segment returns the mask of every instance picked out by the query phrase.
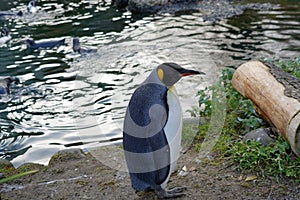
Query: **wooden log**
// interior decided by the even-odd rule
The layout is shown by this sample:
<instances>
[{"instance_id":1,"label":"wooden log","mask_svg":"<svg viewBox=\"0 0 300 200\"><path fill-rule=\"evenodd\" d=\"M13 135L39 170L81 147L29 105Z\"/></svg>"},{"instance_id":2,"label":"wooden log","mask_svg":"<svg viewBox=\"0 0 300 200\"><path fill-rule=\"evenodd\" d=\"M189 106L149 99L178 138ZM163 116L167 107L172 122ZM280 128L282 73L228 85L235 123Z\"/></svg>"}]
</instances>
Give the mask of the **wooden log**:
<instances>
[{"instance_id":1,"label":"wooden log","mask_svg":"<svg viewBox=\"0 0 300 200\"><path fill-rule=\"evenodd\" d=\"M283 136L290 144L295 154L300 158L300 80L297 78L285 72L280 68L257 61L250 61L238 67L233 76L232 83L233 87L245 97L250 99L254 104L257 112L270 123L274 125Z\"/></svg>"}]
</instances>

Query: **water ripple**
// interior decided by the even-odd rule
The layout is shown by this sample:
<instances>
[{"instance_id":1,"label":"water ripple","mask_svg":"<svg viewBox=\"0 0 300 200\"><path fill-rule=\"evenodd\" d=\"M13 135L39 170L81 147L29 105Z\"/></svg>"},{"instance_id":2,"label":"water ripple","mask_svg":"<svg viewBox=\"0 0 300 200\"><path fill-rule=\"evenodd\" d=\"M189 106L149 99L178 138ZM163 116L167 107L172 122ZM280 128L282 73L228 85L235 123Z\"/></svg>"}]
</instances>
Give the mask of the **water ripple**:
<instances>
[{"instance_id":1,"label":"water ripple","mask_svg":"<svg viewBox=\"0 0 300 200\"><path fill-rule=\"evenodd\" d=\"M185 78L176 85L184 111L197 104L196 92L216 81L221 68L225 66L237 66L246 60L272 56L291 57L299 55L300 41L299 3L282 3L281 7L271 11L247 11L246 14L216 23L204 22L201 13L184 14L175 16L168 14L143 17L133 16L130 12L117 10L104 1L73 1L65 4L57 0L38 0L39 12L35 15L26 15L20 18L0 19L3 24L9 28L12 38L6 45L0 48L0 77L17 76L22 83L13 85L12 94L0 99L0 157L10 159L17 166L25 162L34 162L47 163L51 155L61 149L71 147L92 148L102 145L120 143L122 135L122 121L128 101L134 90L157 65L163 62L176 62L185 67L204 71L206 76ZM23 41L29 37L39 41L66 38L67 44L59 48L38 50L27 50ZM72 37L78 37L83 45L96 48L98 53L88 55L80 55L72 52ZM1 9L15 12L21 10L26 11L26 1L17 2L8 0L9 3L1 5Z\"/></svg>"}]
</instances>

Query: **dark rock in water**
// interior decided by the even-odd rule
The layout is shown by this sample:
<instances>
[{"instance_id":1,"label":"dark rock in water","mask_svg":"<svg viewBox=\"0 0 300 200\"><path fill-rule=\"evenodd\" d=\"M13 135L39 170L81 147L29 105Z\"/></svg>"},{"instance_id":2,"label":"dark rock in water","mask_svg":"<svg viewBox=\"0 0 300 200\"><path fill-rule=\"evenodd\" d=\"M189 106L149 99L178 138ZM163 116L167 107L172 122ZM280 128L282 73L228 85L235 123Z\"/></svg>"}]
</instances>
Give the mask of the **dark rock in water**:
<instances>
[{"instance_id":1,"label":"dark rock in water","mask_svg":"<svg viewBox=\"0 0 300 200\"><path fill-rule=\"evenodd\" d=\"M267 130L263 128L261 128L251 131L248 133L243 137L243 141L255 141L260 143L264 146L267 146L271 144L274 140L272 137L270 137Z\"/></svg>"},{"instance_id":2,"label":"dark rock in water","mask_svg":"<svg viewBox=\"0 0 300 200\"><path fill-rule=\"evenodd\" d=\"M219 0L217 4L214 5L211 1L210 3L210 7L211 7L210 11L206 10L208 11L203 17L204 21L210 21L214 22L218 21L235 16L243 14L245 10L270 10L278 7L269 3L258 3L242 4L244 5L238 4L234 4L229 1L223 1Z\"/></svg>"},{"instance_id":3,"label":"dark rock in water","mask_svg":"<svg viewBox=\"0 0 300 200\"><path fill-rule=\"evenodd\" d=\"M134 13L144 14L159 13L169 13L174 14L178 13L195 12L195 11L202 12L204 21L219 21L223 19L242 14L246 9L261 10L266 10L273 9L275 6L269 3L259 3L241 4L231 3L231 0L114 0L112 4L122 8L126 7L130 11Z\"/></svg>"},{"instance_id":4,"label":"dark rock in water","mask_svg":"<svg viewBox=\"0 0 300 200\"><path fill-rule=\"evenodd\" d=\"M130 0L112 0L112 4L115 5L120 8L124 8L128 6L128 1Z\"/></svg>"},{"instance_id":5,"label":"dark rock in water","mask_svg":"<svg viewBox=\"0 0 300 200\"><path fill-rule=\"evenodd\" d=\"M180 9L185 9L183 8L178 8L180 7L197 2L201 1L199 0L113 0L112 3L114 5L121 8L127 7L131 12L135 13L139 13L143 14L148 13L156 13L161 10L166 9L166 7L171 6L177 7L178 11ZM188 8L188 9L192 9L192 5Z\"/></svg>"},{"instance_id":6,"label":"dark rock in water","mask_svg":"<svg viewBox=\"0 0 300 200\"><path fill-rule=\"evenodd\" d=\"M28 48L33 49L38 49L53 48L57 46L65 45L65 39L49 41L41 42L35 42L34 40L28 39L26 41L25 39L25 44L26 44Z\"/></svg>"},{"instance_id":7,"label":"dark rock in water","mask_svg":"<svg viewBox=\"0 0 300 200\"><path fill-rule=\"evenodd\" d=\"M49 165L53 165L59 162L66 162L70 160L75 160L87 157L81 149L74 148L76 149L70 149L62 150L56 153L56 154L52 156L49 162Z\"/></svg>"},{"instance_id":8,"label":"dark rock in water","mask_svg":"<svg viewBox=\"0 0 300 200\"><path fill-rule=\"evenodd\" d=\"M131 12L136 13L155 13L159 11L163 6L164 5L161 0L155 1L143 1L133 0L129 0L128 4L128 8Z\"/></svg>"}]
</instances>

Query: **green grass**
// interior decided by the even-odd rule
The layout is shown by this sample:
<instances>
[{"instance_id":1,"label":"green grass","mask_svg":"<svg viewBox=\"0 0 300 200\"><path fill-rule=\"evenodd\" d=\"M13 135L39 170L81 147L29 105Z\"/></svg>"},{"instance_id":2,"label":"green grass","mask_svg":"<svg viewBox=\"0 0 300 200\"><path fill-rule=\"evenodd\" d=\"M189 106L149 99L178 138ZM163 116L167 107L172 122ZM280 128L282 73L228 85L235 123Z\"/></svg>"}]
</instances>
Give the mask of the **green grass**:
<instances>
[{"instance_id":1,"label":"green grass","mask_svg":"<svg viewBox=\"0 0 300 200\"><path fill-rule=\"evenodd\" d=\"M217 142L212 150L220 158L225 158L231 160L238 168L254 170L264 175L272 175L276 177L285 176L299 180L300 174L300 159L293 154L289 144L280 136L271 146L265 147L256 142L243 142L242 137L248 132L257 128L269 126L263 119L258 116L254 109L252 102L241 95L231 86L231 81L234 71L233 69L224 69L217 84L206 88L198 92L199 100L199 107L189 110L192 116L199 116L208 118L212 117L213 109L213 103L214 99L212 96L219 88L223 88L223 94L226 98L226 114L225 123ZM282 68L287 72L299 78L300 78L300 57L292 60L264 60ZM211 122L205 122L199 129L198 134L195 138L194 143L194 148L196 151L200 151L202 142L206 136L206 133Z\"/></svg>"},{"instance_id":2,"label":"green grass","mask_svg":"<svg viewBox=\"0 0 300 200\"><path fill-rule=\"evenodd\" d=\"M295 157L291 152L290 145L281 136L271 146L263 147L260 143L256 142L239 142L231 144L226 152L233 160L235 163L239 164L240 168L253 170L266 174L274 175L276 177L284 176L292 178L299 179L300 175L300 159Z\"/></svg>"},{"instance_id":3,"label":"green grass","mask_svg":"<svg viewBox=\"0 0 300 200\"><path fill-rule=\"evenodd\" d=\"M8 182L19 178L24 176L38 172L38 170L30 170L32 171L23 172L18 174L12 175L8 177L0 179L0 184Z\"/></svg>"},{"instance_id":4,"label":"green grass","mask_svg":"<svg viewBox=\"0 0 300 200\"><path fill-rule=\"evenodd\" d=\"M4 174L5 178L0 179L0 184L6 183L9 182L14 181L21 177L36 173L41 170L45 170L45 166L37 164L30 163L24 164L17 169L14 168L12 164L4 163L2 164L0 164L0 172Z\"/></svg>"}]
</instances>

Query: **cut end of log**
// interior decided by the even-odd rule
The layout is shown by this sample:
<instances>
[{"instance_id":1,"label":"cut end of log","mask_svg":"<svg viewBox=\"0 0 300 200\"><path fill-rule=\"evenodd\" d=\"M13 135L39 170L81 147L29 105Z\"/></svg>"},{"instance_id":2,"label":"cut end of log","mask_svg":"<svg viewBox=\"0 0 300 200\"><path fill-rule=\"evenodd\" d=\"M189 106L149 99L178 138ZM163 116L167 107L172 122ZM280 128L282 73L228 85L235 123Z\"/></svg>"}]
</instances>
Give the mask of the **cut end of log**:
<instances>
[{"instance_id":1,"label":"cut end of log","mask_svg":"<svg viewBox=\"0 0 300 200\"><path fill-rule=\"evenodd\" d=\"M289 141L292 148L295 154L299 157L300 157L300 110L290 122L287 135L288 135L288 141Z\"/></svg>"}]
</instances>

